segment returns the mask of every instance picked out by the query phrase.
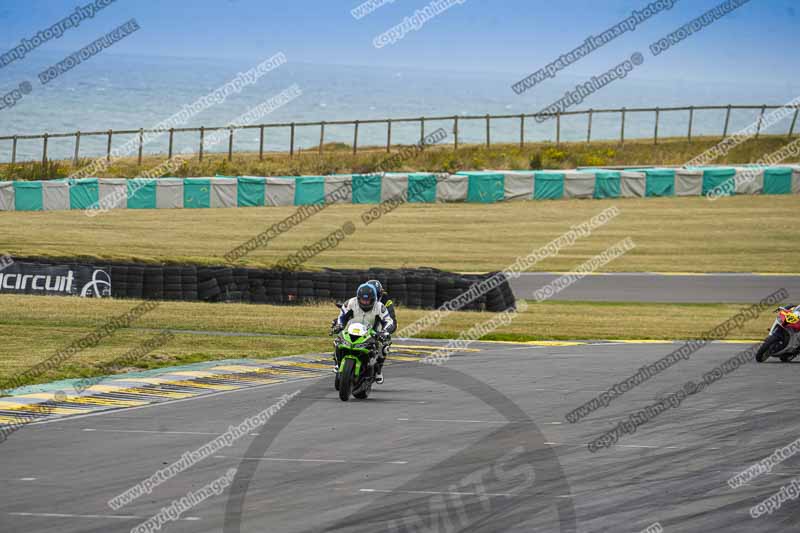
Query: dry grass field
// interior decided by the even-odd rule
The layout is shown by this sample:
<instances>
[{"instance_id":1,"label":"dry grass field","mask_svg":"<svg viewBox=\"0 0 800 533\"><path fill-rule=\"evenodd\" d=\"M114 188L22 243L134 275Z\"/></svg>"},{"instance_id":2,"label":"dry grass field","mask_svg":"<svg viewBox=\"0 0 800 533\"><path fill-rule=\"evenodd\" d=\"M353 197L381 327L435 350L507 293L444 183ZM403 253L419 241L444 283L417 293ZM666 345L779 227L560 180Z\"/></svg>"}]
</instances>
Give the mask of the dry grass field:
<instances>
[{"instance_id":1,"label":"dry grass field","mask_svg":"<svg viewBox=\"0 0 800 533\"><path fill-rule=\"evenodd\" d=\"M796 196L739 196L710 201L702 197L589 200L526 201L491 204L406 204L366 227L361 218L373 205L332 205L236 262L240 265L267 267L321 239L350 220L357 229L335 248L326 250L303 265L302 269L425 266L464 272L485 272L507 268L519 255L525 255L611 206L617 206L621 214L592 234L531 268L538 271L568 271L627 236L632 238L637 248L604 267L609 271L724 272L792 272L800 261L800 233L790 228L796 218L800 202ZM0 212L0 251L20 256L84 257L96 259L225 264L224 254L296 211L294 207L266 207L258 208L178 210L114 210L90 219L82 211Z\"/></svg>"}]
</instances>

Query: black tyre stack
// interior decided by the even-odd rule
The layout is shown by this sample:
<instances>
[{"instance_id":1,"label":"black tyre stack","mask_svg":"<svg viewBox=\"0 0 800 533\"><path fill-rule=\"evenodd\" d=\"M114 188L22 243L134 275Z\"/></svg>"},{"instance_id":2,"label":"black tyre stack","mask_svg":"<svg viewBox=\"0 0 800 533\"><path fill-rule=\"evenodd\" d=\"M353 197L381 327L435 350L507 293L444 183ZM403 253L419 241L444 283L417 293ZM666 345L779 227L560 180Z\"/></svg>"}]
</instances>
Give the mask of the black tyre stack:
<instances>
[{"instance_id":1,"label":"black tyre stack","mask_svg":"<svg viewBox=\"0 0 800 533\"><path fill-rule=\"evenodd\" d=\"M329 285L331 294L331 298L335 301L343 302L345 300L349 297L351 297L347 291L347 284L345 275L341 272L328 270L329 280Z\"/></svg>"},{"instance_id":2,"label":"black tyre stack","mask_svg":"<svg viewBox=\"0 0 800 533\"><path fill-rule=\"evenodd\" d=\"M199 299L198 288L198 274L196 266L191 265L189 266L184 266L180 267L181 285L181 299L185 301L195 301Z\"/></svg>"},{"instance_id":3,"label":"black tyre stack","mask_svg":"<svg viewBox=\"0 0 800 533\"><path fill-rule=\"evenodd\" d=\"M222 291L215 275L214 269L206 267L202 268L198 268L197 274L198 278L197 292L200 300L212 302L217 301Z\"/></svg>"},{"instance_id":4,"label":"black tyre stack","mask_svg":"<svg viewBox=\"0 0 800 533\"><path fill-rule=\"evenodd\" d=\"M163 283L163 298L166 300L182 300L183 293L182 286L181 267L177 266L167 266L162 269Z\"/></svg>"},{"instance_id":5,"label":"black tyre stack","mask_svg":"<svg viewBox=\"0 0 800 533\"><path fill-rule=\"evenodd\" d=\"M458 298L475 284L495 275L501 282L493 284L494 288L463 304L461 309L466 310L499 312L516 306L516 301L505 274L464 275L428 268L392 270L375 268L367 270L329 269L319 272L303 272L263 269L233 268L221 266L169 265L147 265L131 263L113 263L98 265L82 265L108 272L112 281L112 298L127 298L184 301L264 303L294 305L313 302L344 301L354 296L359 285L370 279L377 279L382 283L392 300L402 307L433 309ZM38 265L63 265L77 267L79 263L38 258L14 258L17 262Z\"/></svg>"},{"instance_id":6,"label":"black tyre stack","mask_svg":"<svg viewBox=\"0 0 800 533\"><path fill-rule=\"evenodd\" d=\"M132 265L125 267L127 268L126 277L126 297L140 299L145 298L144 289L144 277L145 267L140 265ZM113 276L112 278L112 293L114 283Z\"/></svg>"},{"instance_id":7,"label":"black tyre stack","mask_svg":"<svg viewBox=\"0 0 800 533\"><path fill-rule=\"evenodd\" d=\"M128 266L122 265L114 265L110 267L110 273L112 284L112 297L117 298L124 298L128 297L127 291L128 283Z\"/></svg>"},{"instance_id":8,"label":"black tyre stack","mask_svg":"<svg viewBox=\"0 0 800 533\"><path fill-rule=\"evenodd\" d=\"M422 308L422 294L424 286L423 281L423 276L415 271L410 271L405 275L406 283L406 300L405 305L414 308Z\"/></svg>"},{"instance_id":9,"label":"black tyre stack","mask_svg":"<svg viewBox=\"0 0 800 533\"><path fill-rule=\"evenodd\" d=\"M282 272L273 270L264 270L264 277L267 303L274 304L281 304L285 303L282 276Z\"/></svg>"},{"instance_id":10,"label":"black tyre stack","mask_svg":"<svg viewBox=\"0 0 800 533\"><path fill-rule=\"evenodd\" d=\"M162 266L147 266L143 268L143 286L142 297L146 299L163 300L164 298L164 271Z\"/></svg>"}]
</instances>

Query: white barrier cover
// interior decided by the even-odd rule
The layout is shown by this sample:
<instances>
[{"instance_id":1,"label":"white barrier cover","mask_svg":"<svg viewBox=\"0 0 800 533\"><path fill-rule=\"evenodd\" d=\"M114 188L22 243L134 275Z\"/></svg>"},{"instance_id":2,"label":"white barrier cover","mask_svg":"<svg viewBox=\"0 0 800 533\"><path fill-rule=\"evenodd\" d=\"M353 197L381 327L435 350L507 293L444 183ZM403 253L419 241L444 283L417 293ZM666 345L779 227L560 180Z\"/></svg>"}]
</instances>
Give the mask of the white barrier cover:
<instances>
[{"instance_id":1,"label":"white barrier cover","mask_svg":"<svg viewBox=\"0 0 800 533\"><path fill-rule=\"evenodd\" d=\"M792 171L792 187L791 192L794 194L800 194L800 165L791 165Z\"/></svg>"},{"instance_id":2,"label":"white barrier cover","mask_svg":"<svg viewBox=\"0 0 800 533\"><path fill-rule=\"evenodd\" d=\"M0 181L0 211L15 211L15 200L14 195L13 182L7 181Z\"/></svg>"},{"instance_id":3,"label":"white barrier cover","mask_svg":"<svg viewBox=\"0 0 800 533\"><path fill-rule=\"evenodd\" d=\"M161 178L156 181L156 205L158 209L169 208L183 208L183 180L179 178Z\"/></svg>"},{"instance_id":4,"label":"white barrier cover","mask_svg":"<svg viewBox=\"0 0 800 533\"><path fill-rule=\"evenodd\" d=\"M328 176L324 178L324 185L325 203L352 203L352 175L338 175L334 176ZM349 187L345 190L339 191L335 194L333 192L349 183Z\"/></svg>"},{"instance_id":5,"label":"white barrier cover","mask_svg":"<svg viewBox=\"0 0 800 533\"><path fill-rule=\"evenodd\" d=\"M754 174L753 169L749 169L742 167L736 167L735 186L735 194L760 194L763 192L764 175L764 169L757 169Z\"/></svg>"},{"instance_id":6,"label":"white barrier cover","mask_svg":"<svg viewBox=\"0 0 800 533\"><path fill-rule=\"evenodd\" d=\"M584 172L566 171L564 181L564 198L592 198L594 194L595 184L595 174L592 172Z\"/></svg>"},{"instance_id":7,"label":"white barrier cover","mask_svg":"<svg viewBox=\"0 0 800 533\"><path fill-rule=\"evenodd\" d=\"M408 188L408 174L386 174L382 177L381 190L381 201L384 202L388 200L402 198L403 200L407 200Z\"/></svg>"},{"instance_id":8,"label":"white barrier cover","mask_svg":"<svg viewBox=\"0 0 800 533\"><path fill-rule=\"evenodd\" d=\"M642 172L624 171L620 173L620 196L628 198L633 197L644 197L646 192L646 174Z\"/></svg>"},{"instance_id":9,"label":"white barrier cover","mask_svg":"<svg viewBox=\"0 0 800 533\"><path fill-rule=\"evenodd\" d=\"M108 198L107 202L114 201L113 206L114 209L122 209L127 208L127 180L120 178L100 178L98 181L98 198L100 206L106 206L102 199Z\"/></svg>"},{"instance_id":10,"label":"white barrier cover","mask_svg":"<svg viewBox=\"0 0 800 533\"><path fill-rule=\"evenodd\" d=\"M217 178L211 178L210 183L210 208L226 208L237 207L238 203L238 180L234 178L221 177Z\"/></svg>"},{"instance_id":11,"label":"white barrier cover","mask_svg":"<svg viewBox=\"0 0 800 533\"><path fill-rule=\"evenodd\" d=\"M504 201L515 200L532 199L534 190L534 172L521 171L517 172L509 172L501 172L504 176Z\"/></svg>"},{"instance_id":12,"label":"white barrier cover","mask_svg":"<svg viewBox=\"0 0 800 533\"><path fill-rule=\"evenodd\" d=\"M674 190L676 196L699 196L702 194L703 174L703 170L676 169Z\"/></svg>"},{"instance_id":13,"label":"white barrier cover","mask_svg":"<svg viewBox=\"0 0 800 533\"><path fill-rule=\"evenodd\" d=\"M466 201L468 192L468 176L458 175L444 175L437 178L437 195L436 200L439 202L461 202Z\"/></svg>"},{"instance_id":14,"label":"white barrier cover","mask_svg":"<svg viewBox=\"0 0 800 533\"><path fill-rule=\"evenodd\" d=\"M66 182L42 181L42 202L43 210L70 210L70 205L69 184Z\"/></svg>"},{"instance_id":15,"label":"white barrier cover","mask_svg":"<svg viewBox=\"0 0 800 533\"><path fill-rule=\"evenodd\" d=\"M295 187L295 180L292 178L267 177L265 187L265 205L270 206L289 206L294 205Z\"/></svg>"}]
</instances>

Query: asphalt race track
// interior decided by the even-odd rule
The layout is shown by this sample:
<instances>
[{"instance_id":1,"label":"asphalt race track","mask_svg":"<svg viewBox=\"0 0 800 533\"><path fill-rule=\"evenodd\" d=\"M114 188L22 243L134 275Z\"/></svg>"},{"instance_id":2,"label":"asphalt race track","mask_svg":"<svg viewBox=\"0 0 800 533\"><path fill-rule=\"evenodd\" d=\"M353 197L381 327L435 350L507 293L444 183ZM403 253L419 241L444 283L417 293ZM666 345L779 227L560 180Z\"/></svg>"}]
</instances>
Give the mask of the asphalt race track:
<instances>
[{"instance_id":1,"label":"asphalt race track","mask_svg":"<svg viewBox=\"0 0 800 533\"><path fill-rule=\"evenodd\" d=\"M789 301L800 300L800 275L776 275L725 273L701 274L620 273L596 273L584 277L581 281L556 294L550 299L559 300L616 302L683 303L755 303L781 287L789 290ZM511 286L517 298L531 299L533 292L563 275L559 273L523 273L519 278L511 280Z\"/></svg>"},{"instance_id":2,"label":"asphalt race track","mask_svg":"<svg viewBox=\"0 0 800 533\"><path fill-rule=\"evenodd\" d=\"M797 458L790 458L744 487L733 489L726 484L728 478L800 437L800 415L796 405L798 364L747 364L655 418L610 448L590 453L586 444L637 410L683 387L749 345L714 342L574 425L564 419L569 411L678 347L678 343L627 344L617 343L552 346L476 342L480 351L453 357L441 367L409 362L386 366L387 383L365 401L340 402L332 386L332 376L274 384L86 416L77 416L26 426L0 445L3 492L0 501L0 532L126 533L177 499L223 475L229 468L239 468L233 487L186 512L180 520L161 529L176 532L449 531L638 532L658 521L666 532L773 532L796 530L800 521L800 501L788 500L772 513L752 519L748 510L800 474ZM253 436L246 436L115 512L106 501L278 400L281 395L302 390Z\"/></svg>"}]
</instances>

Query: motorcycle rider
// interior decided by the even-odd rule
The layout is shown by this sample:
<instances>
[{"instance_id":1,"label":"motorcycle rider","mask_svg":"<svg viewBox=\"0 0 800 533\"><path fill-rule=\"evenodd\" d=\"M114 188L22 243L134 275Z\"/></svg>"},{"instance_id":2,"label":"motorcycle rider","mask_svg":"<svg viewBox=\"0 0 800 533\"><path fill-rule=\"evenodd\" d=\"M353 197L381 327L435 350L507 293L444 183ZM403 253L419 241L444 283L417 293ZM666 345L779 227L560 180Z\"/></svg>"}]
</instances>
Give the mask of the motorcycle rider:
<instances>
[{"instance_id":1,"label":"motorcycle rider","mask_svg":"<svg viewBox=\"0 0 800 533\"><path fill-rule=\"evenodd\" d=\"M379 343L378 358L376 366L376 383L381 384L385 381L382 374L382 365L385 358L384 351L391 338L391 333L395 331L396 325L385 305L379 301L377 289L372 285L365 283L358 287L356 297L352 298L342 305L339 316L333 321L331 329L334 334L343 330L351 320L373 327L378 332L377 337ZM338 359L335 353L334 358L338 368Z\"/></svg>"},{"instance_id":2,"label":"motorcycle rider","mask_svg":"<svg viewBox=\"0 0 800 533\"><path fill-rule=\"evenodd\" d=\"M386 307L394 323L394 331L396 331L398 323L396 317L394 303L389 297L388 292L385 291L380 281L375 279L369 280L366 283L373 286L376 290L378 296L378 300ZM382 351L382 355L379 359L376 366L376 372L382 375L382 368L389 351L390 342L383 343Z\"/></svg>"}]
</instances>

